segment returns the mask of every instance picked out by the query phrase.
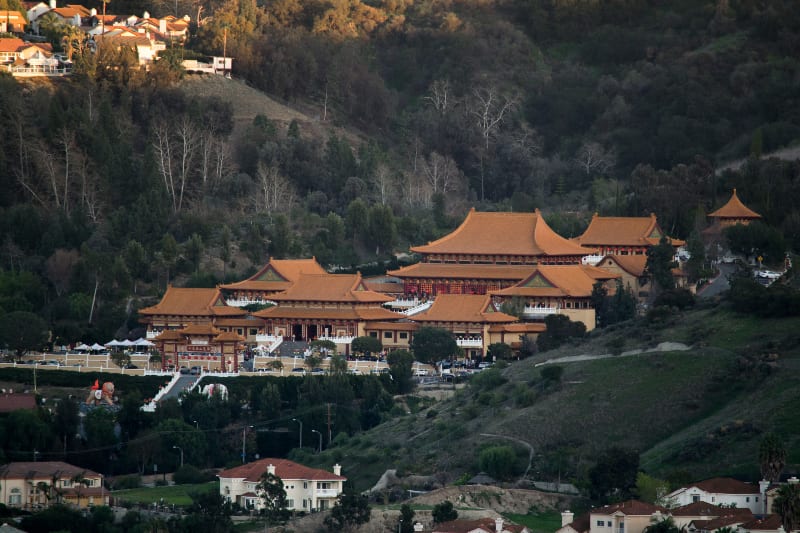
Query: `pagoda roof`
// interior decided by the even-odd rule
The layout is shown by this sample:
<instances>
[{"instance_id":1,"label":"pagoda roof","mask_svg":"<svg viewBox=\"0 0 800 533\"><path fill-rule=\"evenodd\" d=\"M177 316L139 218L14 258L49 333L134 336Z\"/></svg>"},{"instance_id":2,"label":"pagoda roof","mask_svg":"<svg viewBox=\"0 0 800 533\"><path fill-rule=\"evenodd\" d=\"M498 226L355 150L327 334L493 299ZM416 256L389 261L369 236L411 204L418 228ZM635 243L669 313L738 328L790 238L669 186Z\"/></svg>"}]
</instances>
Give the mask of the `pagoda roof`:
<instances>
[{"instance_id":1,"label":"pagoda roof","mask_svg":"<svg viewBox=\"0 0 800 533\"><path fill-rule=\"evenodd\" d=\"M182 335L217 335L221 332L210 324L191 324L178 331Z\"/></svg>"},{"instance_id":2,"label":"pagoda roof","mask_svg":"<svg viewBox=\"0 0 800 533\"><path fill-rule=\"evenodd\" d=\"M506 296L572 297L581 298L591 296L594 284L599 281L619 278L619 275L604 269L588 265L540 265L529 277L512 287L490 292L491 295Z\"/></svg>"},{"instance_id":3,"label":"pagoda roof","mask_svg":"<svg viewBox=\"0 0 800 533\"><path fill-rule=\"evenodd\" d=\"M498 311L494 308L489 295L475 295L441 294L436 297L431 307L427 311L408 317L411 321L420 322L441 322L484 323L510 323L518 321L517 317Z\"/></svg>"},{"instance_id":4,"label":"pagoda roof","mask_svg":"<svg viewBox=\"0 0 800 533\"><path fill-rule=\"evenodd\" d=\"M139 315L208 316L243 316L248 312L243 309L227 306L218 288L177 288L170 285L159 303L154 306L139 309Z\"/></svg>"},{"instance_id":5,"label":"pagoda roof","mask_svg":"<svg viewBox=\"0 0 800 533\"><path fill-rule=\"evenodd\" d=\"M381 307L356 307L344 309L328 309L317 307L288 307L276 306L257 312L256 316L265 319L321 319L328 320L387 321L404 319L406 316Z\"/></svg>"},{"instance_id":6,"label":"pagoda roof","mask_svg":"<svg viewBox=\"0 0 800 533\"><path fill-rule=\"evenodd\" d=\"M725 219L729 218L740 219L752 219L761 218L761 215L745 206L738 197L736 189L734 187L731 197L725 205L708 215L710 217Z\"/></svg>"},{"instance_id":7,"label":"pagoda roof","mask_svg":"<svg viewBox=\"0 0 800 533\"><path fill-rule=\"evenodd\" d=\"M302 273L291 287L282 292L270 296L270 300L277 302L285 301L332 302L373 303L384 303L394 300L393 297L370 290L362 278L360 273L352 274L308 274ZM260 313L255 316L265 316Z\"/></svg>"},{"instance_id":8,"label":"pagoda roof","mask_svg":"<svg viewBox=\"0 0 800 533\"><path fill-rule=\"evenodd\" d=\"M402 278L428 278L461 279L504 280L520 280L525 278L535 269L535 265L460 264L440 263L415 263L401 268L397 270L388 272L388 274Z\"/></svg>"},{"instance_id":9,"label":"pagoda roof","mask_svg":"<svg viewBox=\"0 0 800 533\"><path fill-rule=\"evenodd\" d=\"M247 339L239 335L234 332L222 332L212 339L216 342L243 342Z\"/></svg>"},{"instance_id":10,"label":"pagoda roof","mask_svg":"<svg viewBox=\"0 0 800 533\"><path fill-rule=\"evenodd\" d=\"M621 269L630 274L637 277L641 277L645 274L647 259L647 255L607 255L602 260L597 263L597 267L602 268L601 265L607 265L609 261L616 263Z\"/></svg>"},{"instance_id":11,"label":"pagoda roof","mask_svg":"<svg viewBox=\"0 0 800 533\"><path fill-rule=\"evenodd\" d=\"M166 341L183 340L183 335L176 330L164 330L153 340L158 341Z\"/></svg>"},{"instance_id":12,"label":"pagoda roof","mask_svg":"<svg viewBox=\"0 0 800 533\"><path fill-rule=\"evenodd\" d=\"M287 289L303 274L325 274L326 272L320 264L313 257L309 259L272 259L255 274L248 279L234 283L221 285L220 288L228 290L282 291Z\"/></svg>"},{"instance_id":13,"label":"pagoda roof","mask_svg":"<svg viewBox=\"0 0 800 533\"><path fill-rule=\"evenodd\" d=\"M666 237L673 246L682 246L685 242L665 235L658 224L656 215L652 214L648 217L602 217L595 213L589 225L582 235L574 239L574 241L588 247L611 246L648 246L657 245L662 237Z\"/></svg>"},{"instance_id":14,"label":"pagoda roof","mask_svg":"<svg viewBox=\"0 0 800 533\"><path fill-rule=\"evenodd\" d=\"M424 245L410 248L414 252L425 254L505 255L532 256L584 256L591 252L571 241L560 236L549 227L538 209L533 213L495 212L479 212L472 208L461 225L448 235Z\"/></svg>"}]
</instances>

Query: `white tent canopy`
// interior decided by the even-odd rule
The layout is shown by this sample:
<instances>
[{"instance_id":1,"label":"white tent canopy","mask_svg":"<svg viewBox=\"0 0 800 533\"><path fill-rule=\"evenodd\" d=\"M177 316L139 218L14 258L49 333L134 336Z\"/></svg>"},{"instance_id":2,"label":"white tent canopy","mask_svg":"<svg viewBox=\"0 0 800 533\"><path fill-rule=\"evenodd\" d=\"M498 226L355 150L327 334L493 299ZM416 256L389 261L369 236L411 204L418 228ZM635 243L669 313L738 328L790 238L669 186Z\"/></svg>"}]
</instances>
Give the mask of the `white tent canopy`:
<instances>
[{"instance_id":1,"label":"white tent canopy","mask_svg":"<svg viewBox=\"0 0 800 533\"><path fill-rule=\"evenodd\" d=\"M126 339L120 342L119 346L124 346L128 347L130 346L134 346L135 344L134 342Z\"/></svg>"},{"instance_id":2,"label":"white tent canopy","mask_svg":"<svg viewBox=\"0 0 800 533\"><path fill-rule=\"evenodd\" d=\"M135 341L133 341L134 345L137 346L154 346L154 343L144 338L140 338Z\"/></svg>"},{"instance_id":3,"label":"white tent canopy","mask_svg":"<svg viewBox=\"0 0 800 533\"><path fill-rule=\"evenodd\" d=\"M115 339L105 344L106 347L116 347L121 345L120 341L118 341Z\"/></svg>"},{"instance_id":4,"label":"white tent canopy","mask_svg":"<svg viewBox=\"0 0 800 533\"><path fill-rule=\"evenodd\" d=\"M89 348L93 351L98 351L105 350L105 348L104 346L99 344L100 343L95 343Z\"/></svg>"},{"instance_id":5,"label":"white tent canopy","mask_svg":"<svg viewBox=\"0 0 800 533\"><path fill-rule=\"evenodd\" d=\"M76 346L75 347L74 349L78 351L87 351L91 350L91 347L83 343L81 343Z\"/></svg>"}]
</instances>

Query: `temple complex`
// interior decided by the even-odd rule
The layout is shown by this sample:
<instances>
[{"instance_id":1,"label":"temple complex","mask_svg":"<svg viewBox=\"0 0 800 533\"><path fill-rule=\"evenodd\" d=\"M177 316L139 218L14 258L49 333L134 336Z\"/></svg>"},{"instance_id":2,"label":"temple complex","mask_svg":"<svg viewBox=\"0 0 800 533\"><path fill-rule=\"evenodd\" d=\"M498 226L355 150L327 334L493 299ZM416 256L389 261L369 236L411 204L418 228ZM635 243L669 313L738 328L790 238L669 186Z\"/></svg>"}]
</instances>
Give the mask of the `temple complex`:
<instances>
[{"instance_id":1,"label":"temple complex","mask_svg":"<svg viewBox=\"0 0 800 533\"><path fill-rule=\"evenodd\" d=\"M219 288L224 296L227 304L236 307L240 307L251 304L262 304L271 303L269 296L287 289L293 285L301 274L325 274L326 272L313 256L311 259L304 259L284 260L272 259L254 275L245 280L233 283L220 285Z\"/></svg>"},{"instance_id":2,"label":"temple complex","mask_svg":"<svg viewBox=\"0 0 800 533\"><path fill-rule=\"evenodd\" d=\"M349 353L349 345L353 338L364 335L369 322L395 321L406 317L383 307L385 303L392 301L392 297L368 289L360 274L301 274L290 288L269 298L278 305L254 313L254 316L265 321L267 333L275 337L295 341L310 341L316 339L327 339L342 345L345 349L340 353Z\"/></svg>"},{"instance_id":3,"label":"temple complex","mask_svg":"<svg viewBox=\"0 0 800 533\"><path fill-rule=\"evenodd\" d=\"M244 347L245 338L233 332L223 332L208 324L193 324L177 330L172 329L161 332L154 340L159 351L162 355L162 369L167 369L170 365L174 368L198 366L207 371L212 370L236 372L239 368L239 356Z\"/></svg>"},{"instance_id":4,"label":"temple complex","mask_svg":"<svg viewBox=\"0 0 800 533\"><path fill-rule=\"evenodd\" d=\"M218 288L177 288L170 285L159 303L154 306L139 309L140 321L147 325L147 335L151 340L164 330L180 330L190 325L201 324L215 326L220 320L229 319L246 319L247 314L245 310L229 306Z\"/></svg>"},{"instance_id":5,"label":"temple complex","mask_svg":"<svg viewBox=\"0 0 800 533\"><path fill-rule=\"evenodd\" d=\"M647 217L602 217L595 213L589 225L582 235L573 240L588 249L597 250L600 255L645 255L649 247L659 244L662 237L666 237L675 248L684 245L684 241L668 237L664 233L658 224L655 213Z\"/></svg>"},{"instance_id":6,"label":"temple complex","mask_svg":"<svg viewBox=\"0 0 800 533\"><path fill-rule=\"evenodd\" d=\"M713 221L713 225L722 228L738 224L746 225L755 220L762 219L761 215L744 205L738 197L736 189L734 187L731 197L725 205L708 215Z\"/></svg>"},{"instance_id":7,"label":"temple complex","mask_svg":"<svg viewBox=\"0 0 800 533\"><path fill-rule=\"evenodd\" d=\"M563 314L573 321L579 321L585 324L587 331L594 329L596 322L595 312L591 298L594 285L599 282L606 285L610 292L616 289L615 282L621 276L605 269L587 265L540 265L525 279L511 287L491 292L494 301L499 304L515 299L523 305L522 318L528 320L543 320L546 316L554 314Z\"/></svg>"},{"instance_id":8,"label":"temple complex","mask_svg":"<svg viewBox=\"0 0 800 533\"><path fill-rule=\"evenodd\" d=\"M540 264L561 265L580 264L581 258L593 252L556 234L547 224L538 209L533 213L491 212L476 212L473 207L459 227L449 234L426 245L410 248L422 257L421 262L387 273L403 280L405 297L427 299L443 294L479 295L514 285L529 275L533 267Z\"/></svg>"}]
</instances>

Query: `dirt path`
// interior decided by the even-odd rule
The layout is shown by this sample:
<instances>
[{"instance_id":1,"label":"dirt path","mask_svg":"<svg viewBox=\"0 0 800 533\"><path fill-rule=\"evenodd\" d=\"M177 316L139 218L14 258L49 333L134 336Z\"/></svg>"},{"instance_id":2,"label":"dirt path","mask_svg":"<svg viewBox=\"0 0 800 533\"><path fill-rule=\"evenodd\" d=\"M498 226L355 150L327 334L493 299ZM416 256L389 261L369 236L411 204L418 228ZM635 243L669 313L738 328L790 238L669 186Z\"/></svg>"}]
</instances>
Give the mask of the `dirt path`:
<instances>
[{"instance_id":1,"label":"dirt path","mask_svg":"<svg viewBox=\"0 0 800 533\"><path fill-rule=\"evenodd\" d=\"M800 159L800 146L793 146L784 148L762 155L761 159L774 158L783 160L792 161ZM748 158L743 158L723 165L715 170L718 175L727 170L739 170L748 160Z\"/></svg>"},{"instance_id":2,"label":"dirt path","mask_svg":"<svg viewBox=\"0 0 800 533\"><path fill-rule=\"evenodd\" d=\"M637 349L623 352L617 355L613 354L585 354L573 356L567 356L550 359L535 364L535 367L538 367L549 364L577 362L617 357L622 357L638 355L643 355L662 352L681 351L685 351L691 348L683 343L671 342L663 342L652 348L643 350Z\"/></svg>"}]
</instances>

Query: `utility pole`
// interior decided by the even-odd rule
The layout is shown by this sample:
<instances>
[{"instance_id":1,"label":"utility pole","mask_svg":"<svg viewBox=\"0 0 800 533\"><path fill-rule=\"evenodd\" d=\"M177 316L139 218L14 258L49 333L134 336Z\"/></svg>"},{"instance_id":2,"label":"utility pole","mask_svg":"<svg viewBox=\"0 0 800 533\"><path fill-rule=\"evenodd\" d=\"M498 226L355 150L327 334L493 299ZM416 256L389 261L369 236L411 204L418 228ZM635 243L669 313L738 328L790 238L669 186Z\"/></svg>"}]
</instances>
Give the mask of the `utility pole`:
<instances>
[{"instance_id":1,"label":"utility pole","mask_svg":"<svg viewBox=\"0 0 800 533\"><path fill-rule=\"evenodd\" d=\"M331 438L331 404L327 402L327 422L328 434L328 438L329 446L332 439Z\"/></svg>"}]
</instances>

